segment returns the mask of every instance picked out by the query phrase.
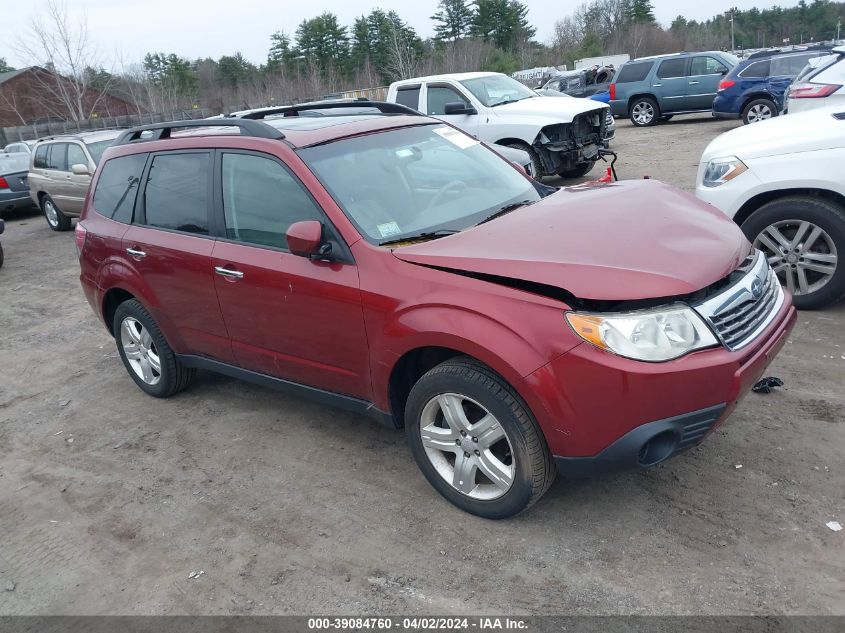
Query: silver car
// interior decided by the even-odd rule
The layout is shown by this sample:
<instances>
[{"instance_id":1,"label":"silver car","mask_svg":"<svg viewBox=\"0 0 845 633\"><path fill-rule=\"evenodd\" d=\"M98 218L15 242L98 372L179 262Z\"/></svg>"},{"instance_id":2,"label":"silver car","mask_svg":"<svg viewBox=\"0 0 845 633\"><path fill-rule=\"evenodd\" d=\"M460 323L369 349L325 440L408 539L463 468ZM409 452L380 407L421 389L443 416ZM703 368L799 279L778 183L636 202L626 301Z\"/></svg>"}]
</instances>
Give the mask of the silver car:
<instances>
[{"instance_id":1,"label":"silver car","mask_svg":"<svg viewBox=\"0 0 845 633\"><path fill-rule=\"evenodd\" d=\"M104 151L122 133L119 129L52 137L40 140L32 151L28 177L32 200L40 207L51 229L57 231L65 231L71 229L71 218L79 216L95 169Z\"/></svg>"}]
</instances>

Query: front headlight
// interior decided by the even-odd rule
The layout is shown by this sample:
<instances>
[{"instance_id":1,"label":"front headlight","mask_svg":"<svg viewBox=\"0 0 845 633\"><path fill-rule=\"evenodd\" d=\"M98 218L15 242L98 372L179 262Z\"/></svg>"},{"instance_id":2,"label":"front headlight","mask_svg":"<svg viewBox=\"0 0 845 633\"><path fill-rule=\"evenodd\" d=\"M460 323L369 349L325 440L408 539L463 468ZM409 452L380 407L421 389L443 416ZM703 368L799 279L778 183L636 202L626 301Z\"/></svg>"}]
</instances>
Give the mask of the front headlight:
<instances>
[{"instance_id":1,"label":"front headlight","mask_svg":"<svg viewBox=\"0 0 845 633\"><path fill-rule=\"evenodd\" d=\"M706 187L717 187L729 181L738 176L747 170L747 166L739 159L732 155L731 157L721 158L710 160L705 168L702 183Z\"/></svg>"},{"instance_id":2,"label":"front headlight","mask_svg":"<svg viewBox=\"0 0 845 633\"><path fill-rule=\"evenodd\" d=\"M576 334L586 341L600 348L618 355L637 360L656 362L672 360L697 349L718 345L715 336L697 313L687 306L676 305L657 309L625 313L612 313L596 314L569 312L565 314L566 319Z\"/></svg>"}]
</instances>

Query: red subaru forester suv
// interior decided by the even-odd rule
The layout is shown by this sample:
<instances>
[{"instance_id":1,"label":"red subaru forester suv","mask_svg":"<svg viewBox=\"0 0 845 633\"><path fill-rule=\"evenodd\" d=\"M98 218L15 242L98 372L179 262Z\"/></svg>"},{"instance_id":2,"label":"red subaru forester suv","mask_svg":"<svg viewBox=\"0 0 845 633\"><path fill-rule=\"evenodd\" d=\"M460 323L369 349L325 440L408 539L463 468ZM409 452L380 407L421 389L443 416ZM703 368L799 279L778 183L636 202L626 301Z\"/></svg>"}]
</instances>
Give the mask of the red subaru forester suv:
<instances>
[{"instance_id":1,"label":"red subaru forester suv","mask_svg":"<svg viewBox=\"0 0 845 633\"><path fill-rule=\"evenodd\" d=\"M787 293L781 289L764 256L753 250L731 219L687 194L651 179L553 189L536 182L482 143L449 125L394 104L371 102L279 108L255 115L265 120L222 119L161 124L130 130L102 157L76 231L82 286L91 305L113 335L129 376L149 395L166 398L187 387L200 368L283 389L370 416L389 427L405 427L412 454L431 485L459 508L489 518L508 517L529 507L547 490L557 471L570 477L654 465L694 446L723 421L782 346L797 316Z\"/></svg>"}]
</instances>

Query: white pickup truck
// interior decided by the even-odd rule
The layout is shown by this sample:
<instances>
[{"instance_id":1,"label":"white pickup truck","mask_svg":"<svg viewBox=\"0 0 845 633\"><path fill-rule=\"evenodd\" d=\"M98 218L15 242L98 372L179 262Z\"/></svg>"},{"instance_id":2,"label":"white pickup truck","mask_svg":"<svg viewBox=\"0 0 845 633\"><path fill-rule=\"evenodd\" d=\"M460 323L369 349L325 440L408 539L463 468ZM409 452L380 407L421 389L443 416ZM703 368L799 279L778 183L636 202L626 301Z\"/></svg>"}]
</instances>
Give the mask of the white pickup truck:
<instances>
[{"instance_id":1,"label":"white pickup truck","mask_svg":"<svg viewBox=\"0 0 845 633\"><path fill-rule=\"evenodd\" d=\"M564 98L541 96L504 74L487 72L473 72L423 77L399 81L390 85L387 101L402 104L448 122L485 142L517 148L528 152L531 157L536 177L555 174L567 178L583 176L590 171L598 157L598 151L608 139L606 135L609 113L608 105L588 99Z\"/></svg>"}]
</instances>

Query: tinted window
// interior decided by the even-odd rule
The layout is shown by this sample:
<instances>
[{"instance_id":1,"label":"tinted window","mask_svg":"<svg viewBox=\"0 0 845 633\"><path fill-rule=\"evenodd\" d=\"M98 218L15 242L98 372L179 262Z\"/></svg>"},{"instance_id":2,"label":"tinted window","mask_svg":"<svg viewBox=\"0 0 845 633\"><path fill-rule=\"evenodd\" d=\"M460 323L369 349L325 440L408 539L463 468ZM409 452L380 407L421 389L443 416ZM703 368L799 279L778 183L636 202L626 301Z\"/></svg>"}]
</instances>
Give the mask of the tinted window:
<instances>
[{"instance_id":1,"label":"tinted window","mask_svg":"<svg viewBox=\"0 0 845 633\"><path fill-rule=\"evenodd\" d=\"M67 171L67 144L65 143L50 144L47 159L47 168L62 171Z\"/></svg>"},{"instance_id":2,"label":"tinted window","mask_svg":"<svg viewBox=\"0 0 845 633\"><path fill-rule=\"evenodd\" d=\"M274 160L253 155L228 153L223 155L222 164L223 204L227 238L252 244L281 248L287 248L285 232L292 223L304 220L324 220L321 212L297 180L285 169Z\"/></svg>"},{"instance_id":3,"label":"tinted window","mask_svg":"<svg viewBox=\"0 0 845 633\"><path fill-rule=\"evenodd\" d=\"M454 89L448 87L438 86L429 86L427 100L427 113L431 115L441 115L445 114L445 105L448 103L460 102L468 107L469 105L464 97Z\"/></svg>"},{"instance_id":4,"label":"tinted window","mask_svg":"<svg viewBox=\"0 0 845 633\"><path fill-rule=\"evenodd\" d=\"M698 56L692 58L689 76L711 75L716 74L726 73L728 69L721 61L709 56Z\"/></svg>"},{"instance_id":5,"label":"tinted window","mask_svg":"<svg viewBox=\"0 0 845 633\"><path fill-rule=\"evenodd\" d=\"M47 168L47 158L48 150L49 146L45 145L40 145L37 149L35 153L34 164L33 162L34 167L39 168Z\"/></svg>"},{"instance_id":6,"label":"tinted window","mask_svg":"<svg viewBox=\"0 0 845 633\"><path fill-rule=\"evenodd\" d=\"M420 86L399 88L397 92L396 103L410 107L416 110L419 106Z\"/></svg>"},{"instance_id":7,"label":"tinted window","mask_svg":"<svg viewBox=\"0 0 845 633\"><path fill-rule=\"evenodd\" d=\"M132 222L132 213L141 176L147 157L146 153L115 158L105 164L97 182L93 200L94 208L97 213L121 222L128 223Z\"/></svg>"},{"instance_id":8,"label":"tinted window","mask_svg":"<svg viewBox=\"0 0 845 633\"><path fill-rule=\"evenodd\" d=\"M817 56L812 54L796 55L782 57L776 57L771 60L771 76L796 76L802 71L811 58Z\"/></svg>"},{"instance_id":9,"label":"tinted window","mask_svg":"<svg viewBox=\"0 0 845 633\"><path fill-rule=\"evenodd\" d=\"M67 151L67 163L69 167L71 167L76 164L88 165L88 160L84 152L81 147L75 144L69 144Z\"/></svg>"},{"instance_id":10,"label":"tinted window","mask_svg":"<svg viewBox=\"0 0 845 633\"><path fill-rule=\"evenodd\" d=\"M755 62L751 64L739 73L739 77L752 78L761 78L768 77L770 73L770 68L771 60L760 60L762 61Z\"/></svg>"},{"instance_id":11,"label":"tinted window","mask_svg":"<svg viewBox=\"0 0 845 633\"><path fill-rule=\"evenodd\" d=\"M96 165L99 164L101 158L106 148L113 144L114 139L102 141L87 144L87 150L91 155Z\"/></svg>"},{"instance_id":12,"label":"tinted window","mask_svg":"<svg viewBox=\"0 0 845 633\"><path fill-rule=\"evenodd\" d=\"M642 81L646 78L652 67L652 62L641 62L637 63L625 64L620 71L615 83L622 83Z\"/></svg>"},{"instance_id":13,"label":"tinted window","mask_svg":"<svg viewBox=\"0 0 845 633\"><path fill-rule=\"evenodd\" d=\"M686 58L681 58L679 59L669 59L661 62L658 70L657 75L660 79L669 78L681 77L685 76Z\"/></svg>"},{"instance_id":14,"label":"tinted window","mask_svg":"<svg viewBox=\"0 0 845 633\"><path fill-rule=\"evenodd\" d=\"M145 205L146 225L199 234L208 234L208 197L209 155L205 153L189 153L187 154L163 154L154 157L147 181L144 198Z\"/></svg>"}]
</instances>

